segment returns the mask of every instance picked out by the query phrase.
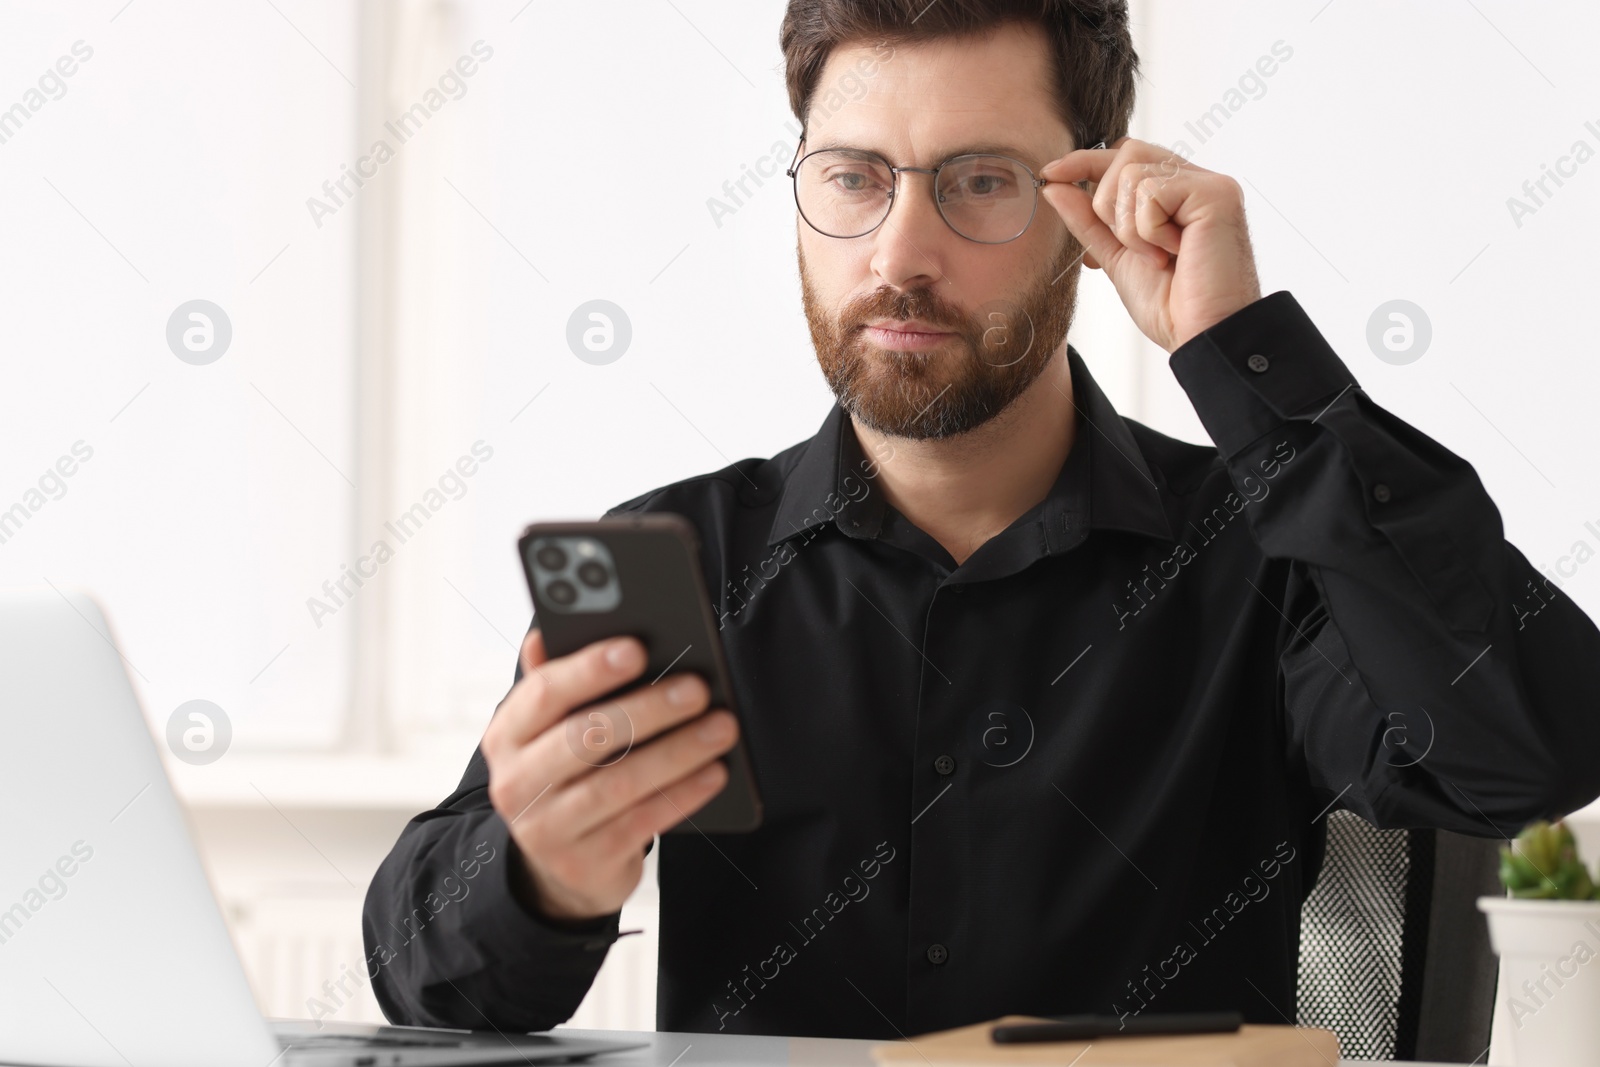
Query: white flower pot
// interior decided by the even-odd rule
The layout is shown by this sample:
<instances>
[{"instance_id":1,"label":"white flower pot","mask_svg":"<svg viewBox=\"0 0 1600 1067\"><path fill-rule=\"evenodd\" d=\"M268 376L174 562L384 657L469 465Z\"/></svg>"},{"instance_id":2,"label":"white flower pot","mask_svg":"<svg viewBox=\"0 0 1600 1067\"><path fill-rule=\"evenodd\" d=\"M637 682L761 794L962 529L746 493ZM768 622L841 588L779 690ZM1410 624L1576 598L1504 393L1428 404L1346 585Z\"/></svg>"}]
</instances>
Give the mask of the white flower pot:
<instances>
[{"instance_id":1,"label":"white flower pot","mask_svg":"<svg viewBox=\"0 0 1600 1067\"><path fill-rule=\"evenodd\" d=\"M1533 900L1484 897L1478 899L1478 908L1487 914L1492 945L1501 960L1502 986L1507 995L1506 1012L1500 1018L1510 1020L1511 1041L1518 1067L1590 1067L1600 1061L1600 901Z\"/></svg>"}]
</instances>

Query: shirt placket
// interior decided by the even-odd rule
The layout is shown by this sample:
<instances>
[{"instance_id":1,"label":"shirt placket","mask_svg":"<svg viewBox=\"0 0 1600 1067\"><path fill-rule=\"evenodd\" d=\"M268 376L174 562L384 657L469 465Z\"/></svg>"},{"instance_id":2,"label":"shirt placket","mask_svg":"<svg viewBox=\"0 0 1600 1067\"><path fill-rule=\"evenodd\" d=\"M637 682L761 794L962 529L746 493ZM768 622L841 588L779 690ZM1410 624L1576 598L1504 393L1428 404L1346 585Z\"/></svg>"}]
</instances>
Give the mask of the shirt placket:
<instances>
[{"instance_id":1,"label":"shirt placket","mask_svg":"<svg viewBox=\"0 0 1600 1067\"><path fill-rule=\"evenodd\" d=\"M942 1028L962 1001L963 980L971 965L969 919L962 902L972 899L967 881L973 826L966 786L969 759L963 747L963 716L976 695L968 691L968 674L958 666L971 654L970 618L961 610L968 594L964 583L948 578L936 588L925 612L913 753L907 958L906 962L908 1035Z\"/></svg>"}]
</instances>

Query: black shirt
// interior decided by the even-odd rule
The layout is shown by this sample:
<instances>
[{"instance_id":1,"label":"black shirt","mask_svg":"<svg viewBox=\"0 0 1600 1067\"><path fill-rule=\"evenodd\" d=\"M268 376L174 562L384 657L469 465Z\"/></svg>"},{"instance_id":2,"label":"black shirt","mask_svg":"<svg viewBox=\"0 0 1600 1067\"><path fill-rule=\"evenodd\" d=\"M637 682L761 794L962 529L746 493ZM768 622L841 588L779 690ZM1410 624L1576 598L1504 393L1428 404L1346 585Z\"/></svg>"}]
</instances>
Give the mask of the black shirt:
<instances>
[{"instance_id":1,"label":"black shirt","mask_svg":"<svg viewBox=\"0 0 1600 1067\"><path fill-rule=\"evenodd\" d=\"M1327 811L1345 807L1380 827L1438 827L1488 837L1579 807L1600 793L1600 632L1503 537L1500 516L1469 465L1368 398L1289 292L1275 292L1184 344L1169 361L1217 448L1181 443L1119 416L1070 348L1079 429L1049 496L957 565L943 547L886 504L845 413L835 405L812 440L649 492L609 512L675 511L695 522L767 817L751 835L661 836L658 1029L890 1039L1002 1016L1239 1008L1253 1022L1293 1019L1300 904L1316 875ZM489 800L481 750L453 795L409 824L368 890L364 929L375 993L395 1023L540 1031L569 1019L618 933L618 915L582 924L549 923L514 900L507 873L520 860ZM461 900L423 908L464 857L492 855Z\"/></svg>"}]
</instances>

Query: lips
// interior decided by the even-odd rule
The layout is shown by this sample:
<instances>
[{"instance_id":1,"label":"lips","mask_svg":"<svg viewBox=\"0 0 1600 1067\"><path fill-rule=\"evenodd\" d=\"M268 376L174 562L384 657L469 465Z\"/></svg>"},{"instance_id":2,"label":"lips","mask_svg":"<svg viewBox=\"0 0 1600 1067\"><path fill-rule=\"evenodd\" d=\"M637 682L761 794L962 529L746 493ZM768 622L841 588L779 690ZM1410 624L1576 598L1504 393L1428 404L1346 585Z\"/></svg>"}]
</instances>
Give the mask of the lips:
<instances>
[{"instance_id":1,"label":"lips","mask_svg":"<svg viewBox=\"0 0 1600 1067\"><path fill-rule=\"evenodd\" d=\"M952 331L919 320L880 320L882 321L865 324L865 327L914 335L934 335L948 333Z\"/></svg>"},{"instance_id":2,"label":"lips","mask_svg":"<svg viewBox=\"0 0 1600 1067\"><path fill-rule=\"evenodd\" d=\"M864 339L875 349L893 351L927 353L945 349L960 337L956 331L944 329L920 320L881 320L877 323L862 324L859 330Z\"/></svg>"}]
</instances>

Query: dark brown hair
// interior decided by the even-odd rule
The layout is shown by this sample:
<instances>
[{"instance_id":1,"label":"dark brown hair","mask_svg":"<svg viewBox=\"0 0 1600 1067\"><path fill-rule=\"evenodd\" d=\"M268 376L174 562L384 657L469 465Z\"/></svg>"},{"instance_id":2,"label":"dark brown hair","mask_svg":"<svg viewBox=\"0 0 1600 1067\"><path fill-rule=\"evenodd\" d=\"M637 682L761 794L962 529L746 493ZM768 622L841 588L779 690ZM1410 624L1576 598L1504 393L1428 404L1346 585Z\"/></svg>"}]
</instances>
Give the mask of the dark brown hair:
<instances>
[{"instance_id":1,"label":"dark brown hair","mask_svg":"<svg viewBox=\"0 0 1600 1067\"><path fill-rule=\"evenodd\" d=\"M1053 59L1054 102L1057 115L1070 130L1079 149L1103 140L1109 145L1127 134L1134 105L1139 61L1131 40L1127 0L789 0L780 35L791 107L802 126L806 121L820 76L831 50L840 44L873 41L892 45L991 32L1007 21L1041 26L1049 42Z\"/></svg>"}]
</instances>

